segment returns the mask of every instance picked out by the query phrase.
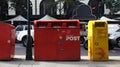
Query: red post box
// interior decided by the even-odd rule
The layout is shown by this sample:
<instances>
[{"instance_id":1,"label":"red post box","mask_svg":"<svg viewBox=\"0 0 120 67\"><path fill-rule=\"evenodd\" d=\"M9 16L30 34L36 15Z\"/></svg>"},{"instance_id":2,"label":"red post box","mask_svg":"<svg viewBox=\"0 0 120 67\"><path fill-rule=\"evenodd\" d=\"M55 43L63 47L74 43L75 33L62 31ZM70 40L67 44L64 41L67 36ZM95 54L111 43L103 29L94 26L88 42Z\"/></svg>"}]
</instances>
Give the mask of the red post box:
<instances>
[{"instance_id":1,"label":"red post box","mask_svg":"<svg viewBox=\"0 0 120 67\"><path fill-rule=\"evenodd\" d=\"M34 23L34 29L35 27L34 32L34 60L80 60L80 39L79 41L80 37L80 24L79 20L35 20Z\"/></svg>"},{"instance_id":2,"label":"red post box","mask_svg":"<svg viewBox=\"0 0 120 67\"><path fill-rule=\"evenodd\" d=\"M10 60L14 57L15 49L15 27L9 24L2 22L0 22L0 60Z\"/></svg>"}]
</instances>

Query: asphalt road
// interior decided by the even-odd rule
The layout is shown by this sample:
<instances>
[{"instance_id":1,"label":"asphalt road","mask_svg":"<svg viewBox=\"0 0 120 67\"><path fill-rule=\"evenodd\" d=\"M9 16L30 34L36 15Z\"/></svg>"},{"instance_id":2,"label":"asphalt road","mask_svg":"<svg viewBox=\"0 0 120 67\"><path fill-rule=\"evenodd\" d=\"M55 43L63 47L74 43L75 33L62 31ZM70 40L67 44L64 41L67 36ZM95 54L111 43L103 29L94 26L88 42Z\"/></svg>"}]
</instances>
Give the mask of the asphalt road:
<instances>
[{"instance_id":1,"label":"asphalt road","mask_svg":"<svg viewBox=\"0 0 120 67\"><path fill-rule=\"evenodd\" d=\"M25 59L26 53L26 48L22 46L22 44L21 43L17 43L15 47L15 57L21 57L19 58ZM116 58L116 60L119 56L120 58L120 48L114 48L113 50L109 50L109 56L112 57ZM81 48L81 57L84 59L88 59L88 51L86 50L81 46L80 50ZM33 52L32 52L34 56L34 47L33 49ZM120 59L119 58L119 60L120 60Z\"/></svg>"}]
</instances>

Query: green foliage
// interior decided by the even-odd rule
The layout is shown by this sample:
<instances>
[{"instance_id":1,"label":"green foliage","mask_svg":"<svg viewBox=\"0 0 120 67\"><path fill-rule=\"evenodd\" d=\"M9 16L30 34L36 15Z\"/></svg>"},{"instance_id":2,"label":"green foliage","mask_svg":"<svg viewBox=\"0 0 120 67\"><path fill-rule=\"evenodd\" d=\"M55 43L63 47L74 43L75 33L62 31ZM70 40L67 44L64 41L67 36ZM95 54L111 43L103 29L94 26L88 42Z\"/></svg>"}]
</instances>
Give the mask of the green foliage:
<instances>
[{"instance_id":1,"label":"green foliage","mask_svg":"<svg viewBox=\"0 0 120 67\"><path fill-rule=\"evenodd\" d=\"M119 11L120 11L120 0L103 0L103 1L106 5L106 7L110 9L110 14L113 14Z\"/></svg>"},{"instance_id":2,"label":"green foliage","mask_svg":"<svg viewBox=\"0 0 120 67\"><path fill-rule=\"evenodd\" d=\"M0 6L5 6L7 2L7 0L0 0Z\"/></svg>"},{"instance_id":3,"label":"green foliage","mask_svg":"<svg viewBox=\"0 0 120 67\"><path fill-rule=\"evenodd\" d=\"M8 5L7 0L0 0L0 20L6 19L5 18L8 13Z\"/></svg>"}]
</instances>

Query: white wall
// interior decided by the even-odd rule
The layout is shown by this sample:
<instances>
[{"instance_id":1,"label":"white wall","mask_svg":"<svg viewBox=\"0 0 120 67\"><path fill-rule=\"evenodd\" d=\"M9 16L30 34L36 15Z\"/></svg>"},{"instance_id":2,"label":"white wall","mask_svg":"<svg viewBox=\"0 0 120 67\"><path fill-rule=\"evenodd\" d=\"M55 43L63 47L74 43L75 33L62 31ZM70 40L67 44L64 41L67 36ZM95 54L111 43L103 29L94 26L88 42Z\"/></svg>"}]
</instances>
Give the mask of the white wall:
<instances>
[{"instance_id":1,"label":"white wall","mask_svg":"<svg viewBox=\"0 0 120 67\"><path fill-rule=\"evenodd\" d=\"M90 0L78 0L83 3L88 4L88 1Z\"/></svg>"},{"instance_id":2,"label":"white wall","mask_svg":"<svg viewBox=\"0 0 120 67\"><path fill-rule=\"evenodd\" d=\"M30 0L32 3L32 11L33 13L31 14L35 15L39 15L40 11L39 10L40 2L43 0L37 0L37 12L35 9L35 0ZM36 12L38 13L35 13Z\"/></svg>"},{"instance_id":3,"label":"white wall","mask_svg":"<svg viewBox=\"0 0 120 67\"><path fill-rule=\"evenodd\" d=\"M8 11L8 15L15 15L15 8L13 7L11 7L12 2L8 1L8 9L9 7Z\"/></svg>"}]
</instances>

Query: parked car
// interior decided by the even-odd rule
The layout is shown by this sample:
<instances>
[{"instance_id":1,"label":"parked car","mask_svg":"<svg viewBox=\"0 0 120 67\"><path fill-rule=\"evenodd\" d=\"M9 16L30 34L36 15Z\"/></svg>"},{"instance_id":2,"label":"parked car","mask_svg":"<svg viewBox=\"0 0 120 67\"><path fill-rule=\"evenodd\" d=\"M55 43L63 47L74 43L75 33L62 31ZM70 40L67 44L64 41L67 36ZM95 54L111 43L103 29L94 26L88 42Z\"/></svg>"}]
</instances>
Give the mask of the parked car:
<instances>
[{"instance_id":1,"label":"parked car","mask_svg":"<svg viewBox=\"0 0 120 67\"><path fill-rule=\"evenodd\" d=\"M110 43L114 45L116 47L120 47L120 25L118 24L112 24L110 25L109 23L108 27L108 31Z\"/></svg>"},{"instance_id":2,"label":"parked car","mask_svg":"<svg viewBox=\"0 0 120 67\"><path fill-rule=\"evenodd\" d=\"M120 25L118 24L108 24L108 34L112 34L113 33L117 30L120 29Z\"/></svg>"},{"instance_id":3,"label":"parked car","mask_svg":"<svg viewBox=\"0 0 120 67\"><path fill-rule=\"evenodd\" d=\"M27 39L28 31L27 33L28 27L28 25L18 25L16 28L16 39L18 42L22 42L23 46L25 46L26 48L27 43ZM34 41L34 28L32 24L30 27L31 37L30 35L31 41L32 45Z\"/></svg>"},{"instance_id":4,"label":"parked car","mask_svg":"<svg viewBox=\"0 0 120 67\"><path fill-rule=\"evenodd\" d=\"M110 34L109 35L109 39L111 40L111 44L115 45L115 46L120 48L120 29L116 30L114 33Z\"/></svg>"},{"instance_id":5,"label":"parked car","mask_svg":"<svg viewBox=\"0 0 120 67\"><path fill-rule=\"evenodd\" d=\"M87 35L87 22L80 22L80 44L83 44L85 42L85 38Z\"/></svg>"}]
</instances>

